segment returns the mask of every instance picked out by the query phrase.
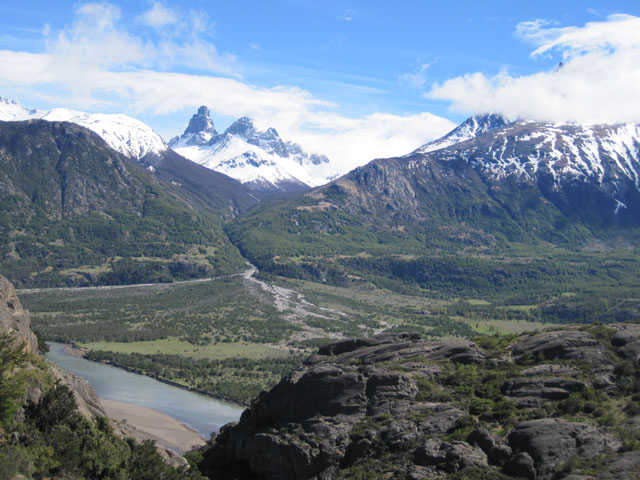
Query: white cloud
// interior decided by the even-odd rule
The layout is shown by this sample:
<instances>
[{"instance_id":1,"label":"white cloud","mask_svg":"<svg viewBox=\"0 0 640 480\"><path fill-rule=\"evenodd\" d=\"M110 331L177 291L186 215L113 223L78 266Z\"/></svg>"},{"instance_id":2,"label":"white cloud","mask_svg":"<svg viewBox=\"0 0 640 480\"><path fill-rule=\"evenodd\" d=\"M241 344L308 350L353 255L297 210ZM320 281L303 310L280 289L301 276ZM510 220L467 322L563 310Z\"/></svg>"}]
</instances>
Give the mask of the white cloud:
<instances>
[{"instance_id":1,"label":"white cloud","mask_svg":"<svg viewBox=\"0 0 640 480\"><path fill-rule=\"evenodd\" d=\"M117 72L99 71L87 72L82 79L88 86L86 91L73 91L72 97L57 99L74 108L89 109L109 103L119 104L126 103L133 114L147 112L157 115L164 115L205 104L220 115L232 117L251 116L259 128L275 127L283 138L297 141L310 152L326 154L341 165L341 171L346 172L373 159L404 154L452 129L455 125L448 120L428 113L409 115L397 115L377 113L359 118L346 117L333 111L335 105L314 98L309 92L293 87L264 88L253 86L232 78L142 70L134 72ZM51 56L6 52L0 52L1 64L19 65L23 67L0 71L0 85L26 85L67 84L69 79L61 76L60 71L49 72ZM180 124L175 133L185 127Z\"/></svg>"},{"instance_id":2,"label":"white cloud","mask_svg":"<svg viewBox=\"0 0 640 480\"><path fill-rule=\"evenodd\" d=\"M175 24L179 21L176 13L159 2L154 2L152 8L142 14L139 18L142 23L155 28L160 28Z\"/></svg>"},{"instance_id":3,"label":"white cloud","mask_svg":"<svg viewBox=\"0 0 640 480\"><path fill-rule=\"evenodd\" d=\"M0 69L0 86L9 87L19 86L28 87L38 84L44 84L54 81L55 75L50 70L51 59L49 55L26 53L28 52L14 52L4 50L0 52L0 65L9 66L11 67Z\"/></svg>"},{"instance_id":4,"label":"white cloud","mask_svg":"<svg viewBox=\"0 0 640 480\"><path fill-rule=\"evenodd\" d=\"M439 138L456 126L449 120L427 113L404 116L384 113L376 113L359 118L349 118L336 114L326 112L314 115L303 124L291 124L288 129L279 129L280 132L295 139L310 152L322 153L338 161L341 173L345 173L375 158L384 158L406 154L431 139Z\"/></svg>"},{"instance_id":5,"label":"white cloud","mask_svg":"<svg viewBox=\"0 0 640 480\"><path fill-rule=\"evenodd\" d=\"M451 102L451 110L468 113L487 112L499 112L511 117L519 117L550 121L597 123L612 123L626 121L640 121L640 18L628 15L612 15L602 22L591 22L582 27L557 27L544 19L519 24L515 34L538 47L531 53L533 57L550 56L557 52L561 55L563 67L531 75L515 77L504 71L492 77L479 73L467 74L433 86L427 97Z\"/></svg>"},{"instance_id":6,"label":"white cloud","mask_svg":"<svg viewBox=\"0 0 640 480\"><path fill-rule=\"evenodd\" d=\"M540 45L531 55L535 56L556 49L562 50L564 58L569 58L588 53L615 53L620 51L625 52L631 50L637 52L640 47L640 18L629 15L617 14L609 16L605 22L591 22L582 27L546 28L542 26L523 32L524 38Z\"/></svg>"},{"instance_id":7,"label":"white cloud","mask_svg":"<svg viewBox=\"0 0 640 480\"><path fill-rule=\"evenodd\" d=\"M46 46L50 60L48 68L52 70L53 75L64 78L75 84L71 88L86 87L85 79L98 71L127 68L138 65L149 66L155 56L155 48L151 43L117 28L121 13L119 8L113 5L104 3L88 3L77 8L74 22L68 27L58 33L47 37Z\"/></svg>"},{"instance_id":8,"label":"white cloud","mask_svg":"<svg viewBox=\"0 0 640 480\"><path fill-rule=\"evenodd\" d=\"M55 36L47 36L47 51L54 59L54 66L58 65L69 72L78 73L86 69L93 70L98 69L102 70L150 68L166 69L180 67L225 74L237 74L237 63L235 57L228 55L220 55L213 44L203 38L199 35L208 29L202 15L193 15L177 29L155 41L127 32L121 25L121 12L118 7L108 3L87 3L76 9L74 21ZM172 24L177 22L176 17L172 12L157 3L147 13L157 11L150 20L168 25L170 14Z\"/></svg>"},{"instance_id":9,"label":"white cloud","mask_svg":"<svg viewBox=\"0 0 640 480\"><path fill-rule=\"evenodd\" d=\"M340 163L345 172L374 158L404 154L452 129L454 125L447 120L430 114L398 115L378 113L354 119L337 113L338 106L314 97L310 92L292 86L260 87L249 84L236 74L239 68L234 58L218 54L214 46L199 35L206 30L206 20L199 19L187 37L179 36L181 25L175 24L169 33L155 40L130 33L121 26L121 13L118 8L106 3L91 3L79 7L74 21L60 32L49 32L46 52L38 54L22 52L0 51L0 64L11 67L0 69L0 87L12 89L55 104L83 110L117 110L134 115L147 114L162 116L207 105L219 115L230 117L251 116L259 128L275 127L284 138L296 141L311 153L324 153ZM197 64L200 71L225 72L226 76L185 73L185 68ZM191 22L192 17L181 15L179 22ZM180 124L175 127L175 135L185 126ZM26 105L33 108L42 105Z\"/></svg>"},{"instance_id":10,"label":"white cloud","mask_svg":"<svg viewBox=\"0 0 640 480\"><path fill-rule=\"evenodd\" d=\"M414 89L419 90L423 88L426 83L427 79L427 70L430 66L430 64L422 64L412 73L407 73L399 75L398 82L403 86Z\"/></svg>"}]
</instances>

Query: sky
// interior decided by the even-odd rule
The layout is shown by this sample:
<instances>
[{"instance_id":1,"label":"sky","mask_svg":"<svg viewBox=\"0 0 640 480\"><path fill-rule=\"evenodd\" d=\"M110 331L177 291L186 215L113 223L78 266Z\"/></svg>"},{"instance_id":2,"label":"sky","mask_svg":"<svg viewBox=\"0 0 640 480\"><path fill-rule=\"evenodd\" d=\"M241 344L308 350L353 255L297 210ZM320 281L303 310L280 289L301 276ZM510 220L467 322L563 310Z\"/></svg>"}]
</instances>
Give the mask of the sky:
<instances>
[{"instance_id":1,"label":"sky","mask_svg":"<svg viewBox=\"0 0 640 480\"><path fill-rule=\"evenodd\" d=\"M498 112L507 116L557 122L610 123L640 120L640 1L451 1L305 0L222 1L214 0L97 2L36 0L0 1L0 96L16 100L28 108L66 107L91 112L126 113L147 123L167 140L182 132L198 106L207 104L219 132L240 116L251 116L259 128L275 127L283 138L296 141L312 153L322 153L349 167L376 158L404 154L442 135L473 113Z\"/></svg>"}]
</instances>

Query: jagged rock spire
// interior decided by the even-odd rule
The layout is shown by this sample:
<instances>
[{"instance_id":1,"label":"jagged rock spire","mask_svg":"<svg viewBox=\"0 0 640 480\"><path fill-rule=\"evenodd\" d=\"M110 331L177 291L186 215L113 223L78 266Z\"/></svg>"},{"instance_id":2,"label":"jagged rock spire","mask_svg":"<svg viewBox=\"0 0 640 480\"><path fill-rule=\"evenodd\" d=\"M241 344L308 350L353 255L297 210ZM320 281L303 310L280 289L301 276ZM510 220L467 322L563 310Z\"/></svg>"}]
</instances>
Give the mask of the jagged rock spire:
<instances>
[{"instance_id":1,"label":"jagged rock spire","mask_svg":"<svg viewBox=\"0 0 640 480\"><path fill-rule=\"evenodd\" d=\"M215 130L213 121L211 120L209 108L203 105L199 107L197 113L193 115L184 133L185 134L195 134L205 132L214 135L217 133Z\"/></svg>"}]
</instances>

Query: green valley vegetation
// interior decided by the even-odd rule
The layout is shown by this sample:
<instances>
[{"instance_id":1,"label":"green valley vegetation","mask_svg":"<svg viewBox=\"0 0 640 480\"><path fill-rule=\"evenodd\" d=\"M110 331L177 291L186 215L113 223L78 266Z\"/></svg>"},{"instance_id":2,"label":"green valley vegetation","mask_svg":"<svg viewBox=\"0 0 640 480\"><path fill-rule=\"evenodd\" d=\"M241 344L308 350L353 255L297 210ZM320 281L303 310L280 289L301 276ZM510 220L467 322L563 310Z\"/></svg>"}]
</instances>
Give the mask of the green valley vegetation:
<instances>
[{"instance_id":1,"label":"green valley vegetation","mask_svg":"<svg viewBox=\"0 0 640 480\"><path fill-rule=\"evenodd\" d=\"M640 315L640 254L634 229L615 229L599 237L579 223L564 225L571 233L554 243L534 236L508 234L503 230L482 227L481 212L476 212L477 220L467 219L468 223L446 218L403 217L394 226L392 216L384 217L367 208L356 214L357 200L350 190L333 184L306 195L276 203L259 205L226 227L227 233L243 254L259 267L263 279L287 278L352 289L383 289L418 298L440 299L450 303L463 302L455 307L459 312L475 311L480 318L522 319L540 322L579 323L624 321ZM477 298L489 303L484 309L464 303Z\"/></svg>"},{"instance_id":2,"label":"green valley vegetation","mask_svg":"<svg viewBox=\"0 0 640 480\"><path fill-rule=\"evenodd\" d=\"M285 277L340 287L385 289L411 296L437 298L448 301L481 299L492 304L479 312L481 317L495 316L509 319L577 323L624 321L640 314L640 254L637 215L615 216L610 206L616 204L594 183L566 184L560 189L548 185L549 179L512 175L491 175L492 157L484 158L485 141L499 137L492 134L458 146L421 155L376 160L304 195L255 206L224 228L244 256L260 268L262 278ZM629 195L636 199L638 189L631 187Z\"/></svg>"},{"instance_id":3,"label":"green valley vegetation","mask_svg":"<svg viewBox=\"0 0 640 480\"><path fill-rule=\"evenodd\" d=\"M317 347L346 336L364 337L383 329L414 332L433 337L467 336L535 330L546 326L527 308L495 305L485 300L460 298L444 299L439 295L409 291L404 293L376 287L341 287L309 281L270 276L279 289L296 293L289 304L279 310L271 293L241 276L191 284L164 284L126 288L25 291L19 292L23 303L30 311L34 327L47 339L76 344L89 350L88 358L106 361L159 378L245 403L262 390L275 385L282 375L296 366Z\"/></svg>"},{"instance_id":4,"label":"green valley vegetation","mask_svg":"<svg viewBox=\"0 0 640 480\"><path fill-rule=\"evenodd\" d=\"M227 278L192 284L163 284L150 287L98 290L52 291L20 294L23 303L30 311L34 329L50 340L73 343L91 348L90 359L107 361L149 375L208 392L238 402L247 403L262 390L273 386L283 375L302 361L301 349L288 346L287 342L300 328L286 320L260 293L252 292L245 287L241 278Z\"/></svg>"},{"instance_id":5,"label":"green valley vegetation","mask_svg":"<svg viewBox=\"0 0 640 480\"><path fill-rule=\"evenodd\" d=\"M147 355L136 353L121 353L97 350L89 352L85 358L96 361L103 361L154 377L170 381L190 388L209 393L247 405L262 391L270 388L293 369L302 363L303 355L291 355L280 357L268 357L260 359L251 359L244 357L230 357L219 360L195 359L179 355L155 354Z\"/></svg>"},{"instance_id":6,"label":"green valley vegetation","mask_svg":"<svg viewBox=\"0 0 640 480\"><path fill-rule=\"evenodd\" d=\"M298 365L317 347L347 335L360 337L369 335L383 328L390 328L396 331L414 331L433 336L474 336L477 332L518 331L540 328L541 324L525 320L502 320L487 313L484 319L477 313L482 309L489 309L487 305L408 295L382 289L355 289L325 285L314 282L277 278L278 288L303 293L306 316L299 311L300 303L295 303L280 310L274 306L275 297L241 276L191 284L163 284L128 288L26 291L19 292L22 303L30 310L33 327L47 339L75 344L90 350L89 359L107 361L157 377L245 403L262 390L274 386L284 373Z\"/></svg>"}]
</instances>

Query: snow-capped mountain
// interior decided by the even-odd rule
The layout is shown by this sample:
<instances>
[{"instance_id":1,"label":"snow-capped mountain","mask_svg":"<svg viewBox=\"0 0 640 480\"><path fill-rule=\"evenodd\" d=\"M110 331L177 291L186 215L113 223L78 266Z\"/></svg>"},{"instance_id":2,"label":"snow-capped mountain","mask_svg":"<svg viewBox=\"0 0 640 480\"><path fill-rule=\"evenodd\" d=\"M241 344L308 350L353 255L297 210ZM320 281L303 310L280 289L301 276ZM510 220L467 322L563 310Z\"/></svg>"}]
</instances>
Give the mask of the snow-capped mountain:
<instances>
[{"instance_id":1,"label":"snow-capped mountain","mask_svg":"<svg viewBox=\"0 0 640 480\"><path fill-rule=\"evenodd\" d=\"M51 121L66 121L80 125L93 131L103 138L111 148L131 158L139 160L150 154L158 155L169 150L169 148L160 135L153 131L149 126L138 120L123 114L93 114L62 108L47 110L35 110L27 109L14 101L0 97L0 121L16 121L32 119L41 119Z\"/></svg>"},{"instance_id":2,"label":"snow-capped mountain","mask_svg":"<svg viewBox=\"0 0 640 480\"><path fill-rule=\"evenodd\" d=\"M640 124L631 122L615 124L561 124L519 120L486 130L469 139L435 150L417 151L403 159L409 169L431 171L437 167L454 171L464 179L469 173L469 166L476 176L485 186L492 199L501 202L509 215L535 218L548 205L552 205L569 218L600 225L640 225ZM466 124L482 123L469 119Z\"/></svg>"},{"instance_id":3,"label":"snow-capped mountain","mask_svg":"<svg viewBox=\"0 0 640 480\"><path fill-rule=\"evenodd\" d=\"M327 210L340 210L356 217L376 230L387 228L394 232L425 231L428 241L438 248L440 240L461 245L494 245L505 241L528 242L533 239L575 246L585 245L593 235L607 237L637 235L640 228L640 124L630 123L599 125L558 124L519 120L484 132L444 148L423 152L419 150L408 156L378 159L356 169L315 192L313 198ZM319 223L318 232L331 231L332 225ZM471 127L480 123L477 118L464 122Z\"/></svg>"},{"instance_id":4,"label":"snow-capped mountain","mask_svg":"<svg viewBox=\"0 0 640 480\"><path fill-rule=\"evenodd\" d=\"M579 181L592 183L613 196L627 188L622 184L630 184L640 192L640 124L626 123L611 125L589 125L541 123L529 121L519 121L480 135L472 142L461 143L438 151L436 156L442 160L462 159L492 178L498 179L512 176L523 180L534 181L543 177L552 182L554 190L561 189L564 182Z\"/></svg>"},{"instance_id":5,"label":"snow-capped mountain","mask_svg":"<svg viewBox=\"0 0 640 480\"><path fill-rule=\"evenodd\" d=\"M491 130L503 127L512 122L500 114L492 113L493 114L474 115L466 120L444 136L438 139L421 146L409 155L418 154L422 154L441 149L476 137Z\"/></svg>"},{"instance_id":6,"label":"snow-capped mountain","mask_svg":"<svg viewBox=\"0 0 640 480\"><path fill-rule=\"evenodd\" d=\"M282 140L274 127L263 131L256 129L251 119L244 117L237 120L222 133L216 131L206 106L201 106L192 118L183 134L172 139L169 144L175 151L189 159L206 167L231 176L255 191L267 193L288 192L298 192L330 181L322 172L329 160L326 156L305 153L300 146L292 142Z\"/></svg>"},{"instance_id":7,"label":"snow-capped mountain","mask_svg":"<svg viewBox=\"0 0 640 480\"><path fill-rule=\"evenodd\" d=\"M205 106L201 106L193 116L184 132L180 137L176 137L170 140L170 147L177 148L189 146L205 146L212 138L218 134L210 117L210 110Z\"/></svg>"},{"instance_id":8,"label":"snow-capped mountain","mask_svg":"<svg viewBox=\"0 0 640 480\"><path fill-rule=\"evenodd\" d=\"M0 121L19 121L28 118L34 118L33 116L37 114L37 110L29 110L25 108L17 102L11 99L0 97Z\"/></svg>"},{"instance_id":9,"label":"snow-capped mountain","mask_svg":"<svg viewBox=\"0 0 640 480\"><path fill-rule=\"evenodd\" d=\"M471 117L443 137L419 148L406 157L431 154L429 158L437 152L437 158L441 160L463 159L492 178L506 178L510 176L532 180L538 176L550 177L557 190L564 181L579 180L599 185L613 195L623 179L629 180L640 192L640 124L626 123L607 125L556 124L523 120L511 121L498 114L485 114Z\"/></svg>"}]
</instances>

